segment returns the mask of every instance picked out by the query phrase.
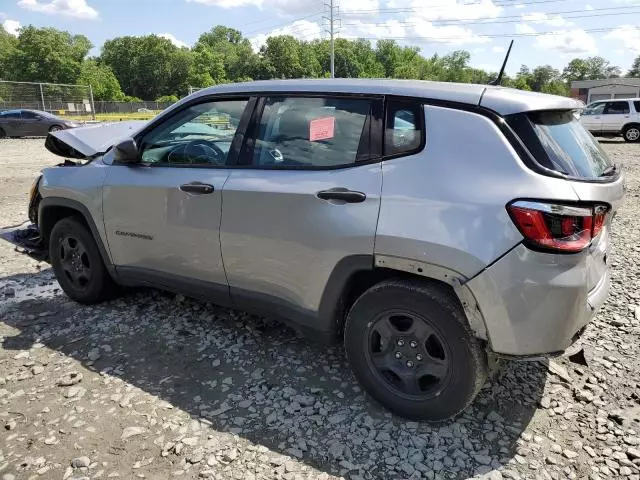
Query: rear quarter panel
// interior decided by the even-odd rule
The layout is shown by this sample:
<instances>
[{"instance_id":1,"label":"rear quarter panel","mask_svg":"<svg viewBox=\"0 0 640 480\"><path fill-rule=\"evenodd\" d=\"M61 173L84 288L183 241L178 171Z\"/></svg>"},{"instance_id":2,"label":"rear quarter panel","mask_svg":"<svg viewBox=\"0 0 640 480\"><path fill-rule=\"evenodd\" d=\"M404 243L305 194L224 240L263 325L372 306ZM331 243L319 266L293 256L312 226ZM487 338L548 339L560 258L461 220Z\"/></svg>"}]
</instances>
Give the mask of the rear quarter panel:
<instances>
[{"instance_id":1,"label":"rear quarter panel","mask_svg":"<svg viewBox=\"0 0 640 480\"><path fill-rule=\"evenodd\" d=\"M505 205L516 198L533 198L575 201L578 197L568 181L536 174L524 165L508 141L491 119L477 113L434 106L425 106L426 146L419 154L388 160L383 163L383 180L381 208L375 243L375 254L401 257L423 262L457 272L461 281L471 278L519 243L523 238L508 216Z\"/></svg>"}]
</instances>

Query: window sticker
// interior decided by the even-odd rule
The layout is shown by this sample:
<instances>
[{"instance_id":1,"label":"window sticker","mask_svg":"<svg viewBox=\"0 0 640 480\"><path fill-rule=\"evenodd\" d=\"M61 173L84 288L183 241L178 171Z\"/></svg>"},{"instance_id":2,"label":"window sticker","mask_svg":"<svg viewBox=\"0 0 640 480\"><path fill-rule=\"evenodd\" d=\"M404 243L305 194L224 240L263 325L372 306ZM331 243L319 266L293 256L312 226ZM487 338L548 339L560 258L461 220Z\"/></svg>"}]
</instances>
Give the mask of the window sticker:
<instances>
[{"instance_id":1,"label":"window sticker","mask_svg":"<svg viewBox=\"0 0 640 480\"><path fill-rule=\"evenodd\" d=\"M309 141L316 141L330 139L334 137L335 125L335 117L331 116L332 117L325 117L312 120L309 123Z\"/></svg>"}]
</instances>

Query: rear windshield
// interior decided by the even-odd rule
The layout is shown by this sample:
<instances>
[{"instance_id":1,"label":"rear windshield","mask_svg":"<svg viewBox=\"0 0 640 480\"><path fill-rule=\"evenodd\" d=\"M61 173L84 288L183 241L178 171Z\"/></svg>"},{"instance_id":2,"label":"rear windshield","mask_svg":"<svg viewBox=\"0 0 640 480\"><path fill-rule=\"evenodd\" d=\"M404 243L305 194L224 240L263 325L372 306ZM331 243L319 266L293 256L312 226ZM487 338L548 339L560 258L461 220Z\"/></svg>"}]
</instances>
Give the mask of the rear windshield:
<instances>
[{"instance_id":1,"label":"rear windshield","mask_svg":"<svg viewBox=\"0 0 640 480\"><path fill-rule=\"evenodd\" d=\"M545 111L543 112L532 112L510 116L507 120L539 163L545 167L576 178L589 179L598 178L611 171L612 163L597 141L582 125L574 112L570 111Z\"/></svg>"}]
</instances>

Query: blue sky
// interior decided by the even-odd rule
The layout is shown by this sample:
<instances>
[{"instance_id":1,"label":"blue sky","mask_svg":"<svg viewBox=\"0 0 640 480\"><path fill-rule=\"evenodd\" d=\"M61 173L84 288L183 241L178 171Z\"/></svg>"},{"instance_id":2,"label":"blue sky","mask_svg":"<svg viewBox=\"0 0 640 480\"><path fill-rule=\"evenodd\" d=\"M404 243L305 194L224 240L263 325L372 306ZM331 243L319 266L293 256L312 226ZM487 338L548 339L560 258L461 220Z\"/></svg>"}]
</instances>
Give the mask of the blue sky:
<instances>
[{"instance_id":1,"label":"blue sky","mask_svg":"<svg viewBox=\"0 0 640 480\"><path fill-rule=\"evenodd\" d=\"M334 0L338 6L340 26L338 35L351 38L362 37L370 39L395 38L401 43L420 46L424 55L445 54L456 49L466 49L472 53L472 65L497 71L502 60L505 47L511 38L516 40L507 71L513 73L523 64L534 66L546 63L561 69L571 58L602 54L625 71L640 51L640 0ZM223 24L240 30L258 48L270 34L291 34L301 39L328 38L325 32L327 9L321 0L0 0L0 21L8 31L14 32L22 25L50 26L85 35L96 45L91 53L97 56L104 41L117 36L155 33L167 36L176 44L191 46L200 34L217 24Z\"/></svg>"}]
</instances>

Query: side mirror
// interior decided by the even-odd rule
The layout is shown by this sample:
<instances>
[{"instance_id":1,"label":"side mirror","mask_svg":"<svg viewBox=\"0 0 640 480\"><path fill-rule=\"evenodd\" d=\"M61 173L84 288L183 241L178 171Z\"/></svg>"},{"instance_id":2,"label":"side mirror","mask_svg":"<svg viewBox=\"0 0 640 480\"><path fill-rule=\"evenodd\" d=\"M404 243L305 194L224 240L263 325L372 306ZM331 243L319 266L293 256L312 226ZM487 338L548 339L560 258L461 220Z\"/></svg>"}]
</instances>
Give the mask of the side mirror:
<instances>
[{"instance_id":1,"label":"side mirror","mask_svg":"<svg viewBox=\"0 0 640 480\"><path fill-rule=\"evenodd\" d=\"M118 163L125 164L134 164L139 162L138 149L135 140L131 138L129 138L122 141L114 146L114 161Z\"/></svg>"}]
</instances>

